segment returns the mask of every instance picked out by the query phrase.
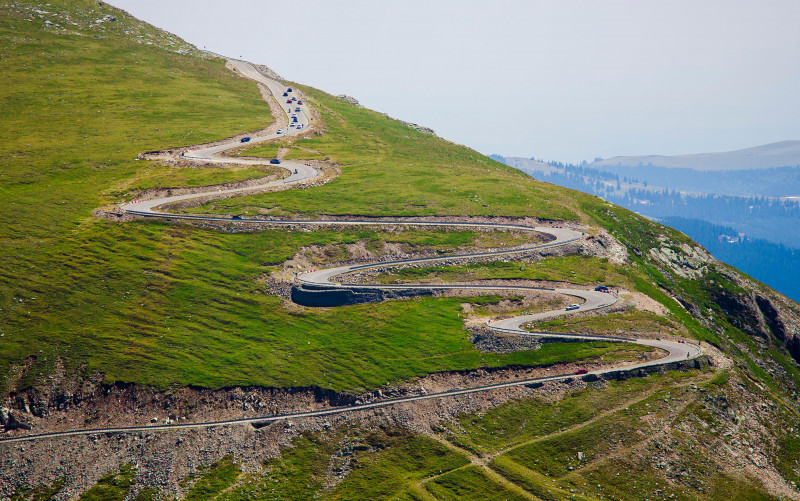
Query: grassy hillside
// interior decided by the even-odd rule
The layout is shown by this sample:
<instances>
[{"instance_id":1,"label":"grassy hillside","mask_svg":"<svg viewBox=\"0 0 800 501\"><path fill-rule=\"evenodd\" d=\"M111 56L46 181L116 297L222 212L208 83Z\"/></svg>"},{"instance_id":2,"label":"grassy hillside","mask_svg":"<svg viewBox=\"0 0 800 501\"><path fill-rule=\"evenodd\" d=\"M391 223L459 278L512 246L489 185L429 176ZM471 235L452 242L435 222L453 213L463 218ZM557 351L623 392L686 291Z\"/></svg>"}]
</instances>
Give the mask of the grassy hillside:
<instances>
[{"instance_id":1,"label":"grassy hillside","mask_svg":"<svg viewBox=\"0 0 800 501\"><path fill-rule=\"evenodd\" d=\"M513 364L527 365L591 357L593 348L507 355L484 354L473 348L459 320L459 301L427 299L333 310L294 310L270 293L262 278L308 246L326 247L327 262L346 257L345 246L359 242L376 251L392 241L413 249L451 251L465 245L492 246L496 241L471 232L425 232L323 231L312 234L278 231L236 235L153 222L116 224L92 217L91 210L142 189L222 183L269 173L260 169L180 169L134 160L140 152L213 140L265 126L272 120L254 85L224 69L222 61L206 59L175 38L107 6L86 2L53 2L49 8L33 8L34 3L2 7L2 99L8 126L1 132L3 218L0 231L5 258L0 265L0 276L6 285L0 292L0 359L4 376L18 390L44 381L64 369L68 378L100 373L106 382L123 381L157 386L194 385L216 388L234 385L317 386L340 390L372 388L436 371ZM323 212L325 199L342 201L333 211L377 214L455 212L468 205L476 214L533 211L525 201L548 218L573 216L571 198L556 204L547 201L555 188L538 184L467 149L421 134L379 114L328 99L340 112L324 111L329 132L309 142L315 150L326 146L345 171L341 179L321 188L276 195L289 212ZM435 170L462 174L468 203L450 195L449 180ZM512 179L528 187L506 195L497 185ZM420 192L408 212L402 210L415 186L433 190ZM359 136L361 144L337 143L348 133ZM425 150L437 150L430 167L421 161ZM373 159L374 143L384 143L386 152ZM491 198L473 196L483 187L491 187ZM383 172L377 182L366 178L376 171ZM496 172L496 178L484 179L487 168ZM373 127L382 134L378 139L368 132ZM105 15L117 20L97 23ZM444 212L449 199L458 202Z\"/></svg>"},{"instance_id":2,"label":"grassy hillside","mask_svg":"<svg viewBox=\"0 0 800 501\"><path fill-rule=\"evenodd\" d=\"M463 215L532 216L557 220L583 219L577 200L588 196L536 181L503 164L494 161L472 150L417 131L378 112L358 107L316 89L294 84L310 98L307 102L319 110L326 132L310 139L284 140L283 144L292 145L291 158L325 158L341 167L343 173L330 183L312 190L292 190L279 193L238 197L213 204L214 208L202 207L193 212L237 213L258 208L270 208L273 215L290 215L351 214L377 216ZM265 146L255 150L246 150L247 154L269 158L275 155L273 147Z\"/></svg>"},{"instance_id":3,"label":"grassy hillside","mask_svg":"<svg viewBox=\"0 0 800 501\"><path fill-rule=\"evenodd\" d=\"M604 344L548 344L540 349L499 354L476 350L462 322L465 301L485 305L488 298L427 297L331 309L301 308L276 295L272 276L292 260L316 267L357 257L357 253L441 252L518 243L515 236L471 232L352 228L319 231L271 230L238 233L155 221L112 222L94 217L91 211L147 189L224 183L270 174L266 169L176 168L135 160L139 153L215 140L266 126L273 120L256 87L175 38L98 2L53 0L45 6L32 1L0 5L0 101L6 126L0 130L0 284L0 369L4 391L53 387L77 381L130 382L154 387L313 386L348 392L372 389L438 372L486 367L543 365L640 356L624 346ZM303 435L260 469L241 467L233 456L219 455L183 481L187 499L311 498L488 499L641 499L641 491L655 499L770 499L778 484L761 484L770 477L791 493L791 482L800 482L797 345L800 307L707 256L685 236L594 197L539 182L464 147L416 131L379 113L354 106L315 89L302 87L324 124L324 133L285 144L291 158L325 159L341 168L340 176L324 186L222 200L189 210L197 212L388 216L457 215L523 217L577 221L606 231L629 250L625 265L581 254L531 261L401 270L378 280L536 279L583 284L608 283L647 295L665 308L666 316L635 313L550 323L551 330L665 330L709 342L731 361L722 373L700 371L578 387L510 402L490 411L431 426L426 436L395 427L333 428ZM123 462L84 497L133 495L136 468ZM55 479L37 491L21 492L22 500L57 491L63 486ZM330 472L345 456L349 474L334 482ZM273 156L277 150L268 144L242 154Z\"/></svg>"}]
</instances>

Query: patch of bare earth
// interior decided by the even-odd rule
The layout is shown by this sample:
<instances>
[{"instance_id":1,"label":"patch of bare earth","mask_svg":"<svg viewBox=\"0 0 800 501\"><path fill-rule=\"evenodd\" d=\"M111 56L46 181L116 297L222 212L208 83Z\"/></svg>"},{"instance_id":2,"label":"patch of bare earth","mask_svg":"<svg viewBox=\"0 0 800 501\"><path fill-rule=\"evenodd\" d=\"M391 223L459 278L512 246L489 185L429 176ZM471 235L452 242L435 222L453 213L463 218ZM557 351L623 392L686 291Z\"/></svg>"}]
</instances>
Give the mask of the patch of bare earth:
<instances>
[{"instance_id":1,"label":"patch of bare earth","mask_svg":"<svg viewBox=\"0 0 800 501\"><path fill-rule=\"evenodd\" d=\"M138 476L143 482L172 495L180 495L178 481L201 465L215 461L224 454L232 454L249 469L258 469L263 459L274 456L301 431L320 430L347 423L398 425L422 432L442 420L467 412L484 411L511 399L522 398L548 390L523 387L497 389L470 395L397 404L373 410L361 410L319 418L313 417L276 422L257 429L249 425L233 425L204 429L175 429L167 431L120 433L98 433L87 436L67 437L16 443L0 443L0 494L9 496L15 487L33 487L66 475L68 480L63 496L73 497L125 461L139 464ZM133 385L103 386L92 382L63 383L59 386L12 393L5 405L33 429L8 431L2 435L10 437L33 433L87 429L186 423L260 417L272 414L318 410L412 395L421 395L448 390L573 372L579 368L619 367L623 363L599 360L590 364L573 364L517 369L486 369L432 374L414 381L355 395L342 394L313 388L237 388L216 391L187 388L158 392Z\"/></svg>"}]
</instances>

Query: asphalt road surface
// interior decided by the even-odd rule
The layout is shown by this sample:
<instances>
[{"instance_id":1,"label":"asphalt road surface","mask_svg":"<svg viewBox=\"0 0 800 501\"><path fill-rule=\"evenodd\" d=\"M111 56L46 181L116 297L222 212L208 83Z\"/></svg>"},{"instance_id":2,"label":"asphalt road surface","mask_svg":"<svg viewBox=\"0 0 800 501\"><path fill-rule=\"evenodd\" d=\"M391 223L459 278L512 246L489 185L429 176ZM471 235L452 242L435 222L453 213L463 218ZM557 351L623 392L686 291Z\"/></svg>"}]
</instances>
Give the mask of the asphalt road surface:
<instances>
[{"instance_id":1,"label":"asphalt road surface","mask_svg":"<svg viewBox=\"0 0 800 501\"><path fill-rule=\"evenodd\" d=\"M445 284L364 285L335 282L336 277L346 273L370 268L425 263L431 264L447 260L504 257L571 243L583 239L583 233L575 229L486 223L413 221L409 220L353 221L236 219L240 222L267 223L271 225L392 225L473 228L490 228L498 230L520 230L553 236L552 240L522 248L428 258L389 261L319 270L299 275L296 281L320 287L340 288L405 289L548 290L574 297L581 303L572 311L558 310L531 315L520 316L489 323L488 327L497 331L529 336L564 338L568 337L588 341L624 341L660 348L668 353L662 358L624 367L630 369L660 365L696 357L702 352L696 344L665 340L641 339L627 339L609 336L591 336L571 334L553 334L530 332L520 327L528 322L604 308L616 302L617 298L613 294L581 289L550 289L516 286ZM78 435L165 431L189 428L203 428L247 424L260 425L275 421L359 411L420 400L457 396L501 388L574 378L573 373L556 376L530 379L385 400L339 408L220 421L110 428L84 429L53 433L32 434L1 440L2 443ZM310 166L295 162L282 162L280 166L289 170L290 175L286 178L256 186L202 193L167 197L121 205L120 209L125 212L147 217L217 221L233 221L231 217L215 217L171 214L159 211L158 207L179 201L216 195L242 195L281 186L303 183L319 176L321 172ZM238 140L232 140L219 145L185 152L184 159L227 164L264 165L267 161L221 156L227 151L242 145ZM262 75L248 63L230 60L243 75L267 86L282 109L286 110L285 85ZM275 134L251 138L250 145L302 132L290 127L285 134ZM312 127L306 102L297 117L306 130ZM591 371L587 375L599 375L620 370L620 368Z\"/></svg>"}]
</instances>

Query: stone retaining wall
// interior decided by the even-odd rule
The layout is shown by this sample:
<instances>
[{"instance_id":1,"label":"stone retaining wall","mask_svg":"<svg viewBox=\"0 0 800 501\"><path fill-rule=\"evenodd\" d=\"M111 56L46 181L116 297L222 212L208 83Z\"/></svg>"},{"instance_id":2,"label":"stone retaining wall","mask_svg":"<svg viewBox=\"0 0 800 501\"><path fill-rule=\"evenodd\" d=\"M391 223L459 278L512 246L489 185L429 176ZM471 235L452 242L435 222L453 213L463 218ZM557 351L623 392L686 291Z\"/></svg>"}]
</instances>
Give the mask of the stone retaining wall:
<instances>
[{"instance_id":1,"label":"stone retaining wall","mask_svg":"<svg viewBox=\"0 0 800 501\"><path fill-rule=\"evenodd\" d=\"M433 289L396 290L372 289L359 289L355 290L346 288L325 288L305 284L298 286L293 286L291 292L291 300L297 304L304 306L317 307L330 307L375 302L380 302L385 300L424 295L433 295Z\"/></svg>"}]
</instances>

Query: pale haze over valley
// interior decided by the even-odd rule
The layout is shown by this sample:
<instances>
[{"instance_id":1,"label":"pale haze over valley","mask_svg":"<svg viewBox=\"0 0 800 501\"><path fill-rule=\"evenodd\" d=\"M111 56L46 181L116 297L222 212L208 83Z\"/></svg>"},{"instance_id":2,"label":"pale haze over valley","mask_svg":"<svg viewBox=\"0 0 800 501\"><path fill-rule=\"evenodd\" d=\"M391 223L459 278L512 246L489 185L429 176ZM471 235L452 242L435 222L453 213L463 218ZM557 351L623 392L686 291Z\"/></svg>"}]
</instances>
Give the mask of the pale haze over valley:
<instances>
[{"instance_id":1,"label":"pale haze over valley","mask_svg":"<svg viewBox=\"0 0 800 501\"><path fill-rule=\"evenodd\" d=\"M734 150L785 140L800 139L800 93L800 3L792 0L639 2L635 1L498 1L308 2L179 0L114 0L110 3L208 50L270 66L282 76L336 94L350 94L366 106L435 129L440 136L484 152L571 162L621 155L672 155Z\"/></svg>"}]
</instances>

